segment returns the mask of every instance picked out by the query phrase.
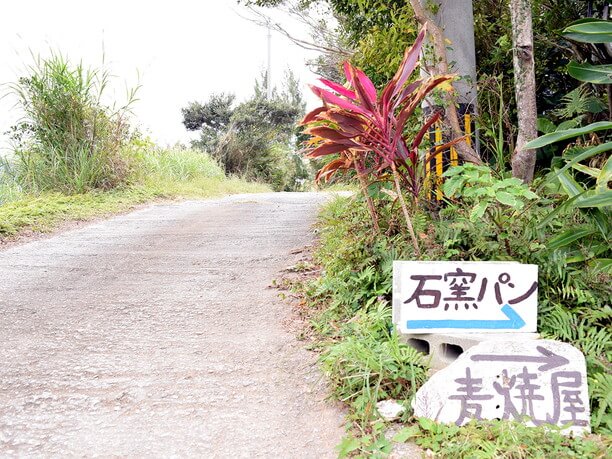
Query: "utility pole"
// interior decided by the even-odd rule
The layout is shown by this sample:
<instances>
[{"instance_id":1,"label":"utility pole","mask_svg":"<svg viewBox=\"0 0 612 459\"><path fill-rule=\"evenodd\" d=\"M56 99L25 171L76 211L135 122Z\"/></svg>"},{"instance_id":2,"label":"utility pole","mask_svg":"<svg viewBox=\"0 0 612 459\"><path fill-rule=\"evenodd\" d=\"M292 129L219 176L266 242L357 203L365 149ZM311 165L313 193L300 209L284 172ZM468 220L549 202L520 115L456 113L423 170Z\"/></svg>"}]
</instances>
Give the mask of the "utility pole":
<instances>
[{"instance_id":1,"label":"utility pole","mask_svg":"<svg viewBox=\"0 0 612 459\"><path fill-rule=\"evenodd\" d=\"M267 61L266 84L266 96L269 101L272 97L272 77L271 73L272 69L271 62L271 58L272 54L271 49L271 40L272 38L270 25L268 24L267 28L268 32L267 37Z\"/></svg>"}]
</instances>

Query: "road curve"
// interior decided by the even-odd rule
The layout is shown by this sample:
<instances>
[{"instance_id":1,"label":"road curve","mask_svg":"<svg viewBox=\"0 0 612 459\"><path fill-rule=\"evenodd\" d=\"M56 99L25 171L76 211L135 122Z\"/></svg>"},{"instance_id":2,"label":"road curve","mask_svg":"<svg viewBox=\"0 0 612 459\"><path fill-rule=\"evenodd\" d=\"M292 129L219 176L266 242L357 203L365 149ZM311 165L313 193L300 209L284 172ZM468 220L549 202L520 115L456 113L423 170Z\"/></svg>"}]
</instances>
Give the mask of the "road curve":
<instances>
[{"instance_id":1,"label":"road curve","mask_svg":"<svg viewBox=\"0 0 612 459\"><path fill-rule=\"evenodd\" d=\"M0 456L207 457L323 458L335 456L334 447L343 436L343 413L324 401L325 393L312 355L282 326L290 311L268 286L280 270L296 261L291 250L312 242L311 224L324 195L313 193L273 193L235 196L209 201L192 201L152 206L46 239L11 248L0 253Z\"/></svg>"}]
</instances>

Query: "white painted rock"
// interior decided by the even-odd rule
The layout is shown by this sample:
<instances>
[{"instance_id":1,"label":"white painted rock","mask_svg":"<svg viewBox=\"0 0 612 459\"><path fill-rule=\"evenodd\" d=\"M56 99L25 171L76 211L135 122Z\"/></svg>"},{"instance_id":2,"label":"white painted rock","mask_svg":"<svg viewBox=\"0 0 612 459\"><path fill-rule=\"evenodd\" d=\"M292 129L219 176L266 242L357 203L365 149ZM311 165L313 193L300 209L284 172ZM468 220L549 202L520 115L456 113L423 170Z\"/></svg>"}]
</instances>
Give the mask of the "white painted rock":
<instances>
[{"instance_id":1,"label":"white painted rock","mask_svg":"<svg viewBox=\"0 0 612 459\"><path fill-rule=\"evenodd\" d=\"M432 376L417 393L412 405L416 416L429 418L442 423L454 423L461 426L473 419L513 419L531 426L546 424L565 426L563 433L583 434L590 432L590 418L585 359L581 352L569 344L551 340L530 340L526 341L485 341L469 349L450 365Z\"/></svg>"},{"instance_id":2,"label":"white painted rock","mask_svg":"<svg viewBox=\"0 0 612 459\"><path fill-rule=\"evenodd\" d=\"M404 406L403 406L394 400L382 400L384 401L379 401L376 405L378 412L383 419L387 421L392 421L398 419L405 410Z\"/></svg>"}]
</instances>

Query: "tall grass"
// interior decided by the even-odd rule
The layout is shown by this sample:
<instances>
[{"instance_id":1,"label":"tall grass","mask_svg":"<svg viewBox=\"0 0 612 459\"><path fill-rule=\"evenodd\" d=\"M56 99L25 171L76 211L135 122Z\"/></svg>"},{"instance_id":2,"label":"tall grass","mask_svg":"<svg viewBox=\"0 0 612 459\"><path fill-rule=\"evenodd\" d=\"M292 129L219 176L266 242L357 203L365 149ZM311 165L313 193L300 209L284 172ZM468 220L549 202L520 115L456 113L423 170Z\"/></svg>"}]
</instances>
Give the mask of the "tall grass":
<instances>
[{"instance_id":1,"label":"tall grass","mask_svg":"<svg viewBox=\"0 0 612 459\"><path fill-rule=\"evenodd\" d=\"M80 193L93 189L110 189L125 180L129 173L129 164L122 155L122 150L129 138L129 127L126 121L126 114L135 97L135 90L129 91L127 104L118 108L105 106L102 100L110 81L110 73L105 70L87 68L81 63L74 65L61 55L55 54L46 59L38 57L29 69L30 74L9 87L18 99L18 103L23 112L23 117L14 129L14 162L10 171L26 190L36 192L51 190L69 193Z\"/></svg>"},{"instance_id":2,"label":"tall grass","mask_svg":"<svg viewBox=\"0 0 612 459\"><path fill-rule=\"evenodd\" d=\"M10 174L9 171L10 165L8 161L3 158L0 158L0 206L6 203L19 199L23 194L21 188Z\"/></svg>"},{"instance_id":3,"label":"tall grass","mask_svg":"<svg viewBox=\"0 0 612 459\"><path fill-rule=\"evenodd\" d=\"M137 166L134 170L133 179L141 181L161 179L185 182L200 178L224 178L225 174L223 169L216 160L209 155L198 150L179 147L160 149L147 142L140 145L135 140L132 145L137 145L132 150Z\"/></svg>"}]
</instances>

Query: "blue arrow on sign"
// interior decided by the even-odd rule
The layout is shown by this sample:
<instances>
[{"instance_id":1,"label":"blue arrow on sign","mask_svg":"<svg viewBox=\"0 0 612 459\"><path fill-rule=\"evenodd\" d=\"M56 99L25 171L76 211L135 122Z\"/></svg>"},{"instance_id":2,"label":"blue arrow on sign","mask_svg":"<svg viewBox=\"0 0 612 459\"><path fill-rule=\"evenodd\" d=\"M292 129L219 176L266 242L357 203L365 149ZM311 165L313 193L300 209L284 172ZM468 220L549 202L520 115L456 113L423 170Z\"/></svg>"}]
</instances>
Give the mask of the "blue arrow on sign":
<instances>
[{"instance_id":1,"label":"blue arrow on sign","mask_svg":"<svg viewBox=\"0 0 612 459\"><path fill-rule=\"evenodd\" d=\"M409 320L407 322L407 329L432 329L436 328L475 329L521 329L526 323L514 309L506 303L500 310L508 319L496 320Z\"/></svg>"}]
</instances>

